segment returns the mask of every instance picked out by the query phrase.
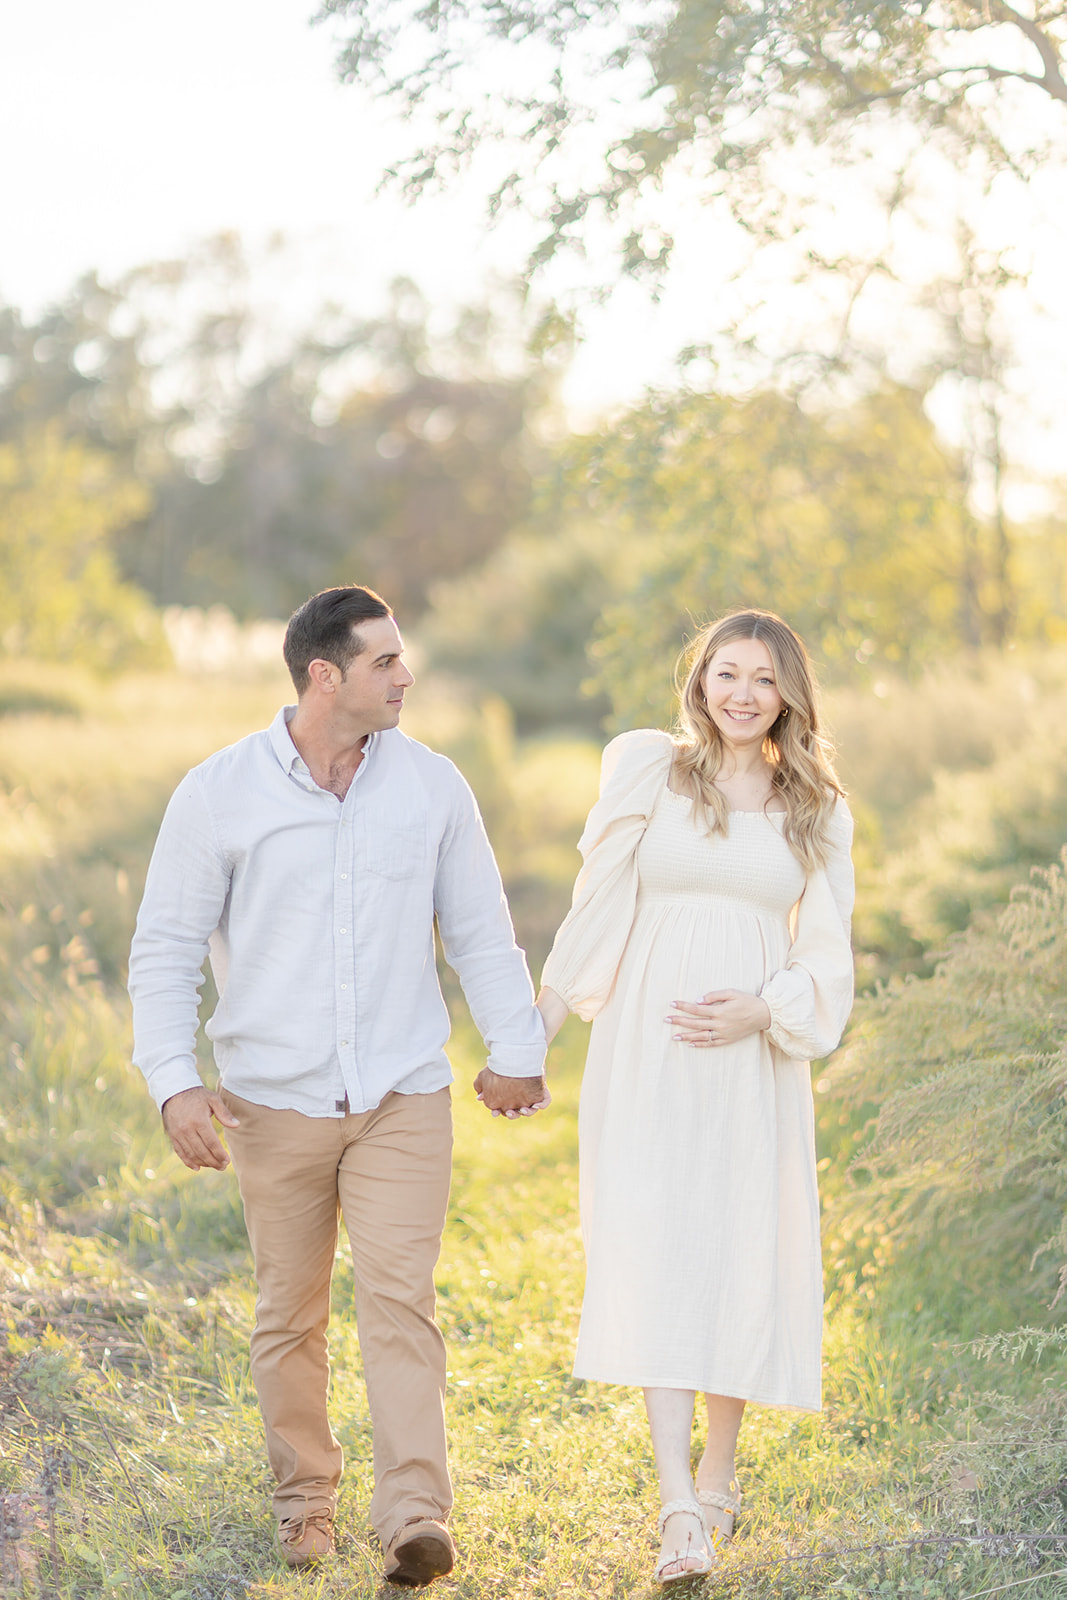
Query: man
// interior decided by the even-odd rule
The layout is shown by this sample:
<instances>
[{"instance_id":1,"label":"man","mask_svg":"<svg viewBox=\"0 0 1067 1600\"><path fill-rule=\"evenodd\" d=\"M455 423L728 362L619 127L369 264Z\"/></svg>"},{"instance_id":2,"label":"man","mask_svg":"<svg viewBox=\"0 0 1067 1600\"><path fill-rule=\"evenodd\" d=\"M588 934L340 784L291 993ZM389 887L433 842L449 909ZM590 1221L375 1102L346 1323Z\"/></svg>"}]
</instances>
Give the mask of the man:
<instances>
[{"instance_id":1,"label":"man","mask_svg":"<svg viewBox=\"0 0 1067 1600\"><path fill-rule=\"evenodd\" d=\"M398 731L404 693L413 681L390 607L370 590L352 585L309 598L289 622L283 652L299 698L263 730L214 755L187 776L170 801L154 852L131 954L136 1062L145 1075L175 1149L188 1167L223 1169L229 1160L214 1123L226 1128L253 1252L259 1296L250 1356L276 1485L274 1504L283 1556L292 1567L316 1562L330 1552L342 1453L327 1421L329 1292L340 1208L352 1247L357 1319L373 1427L374 1491L370 1513L392 1582L422 1584L452 1569L455 1551L445 1523L452 1501L444 1431L445 1352L435 1321L433 1277L445 1215L452 1153L446 1011L435 974L433 920L490 1054L475 1084L490 1111L525 1115L545 1102L544 1031L476 803L454 765ZM222 1084L217 1094L202 1086L194 1055L200 969L209 953L220 999L208 1027Z\"/></svg>"}]
</instances>

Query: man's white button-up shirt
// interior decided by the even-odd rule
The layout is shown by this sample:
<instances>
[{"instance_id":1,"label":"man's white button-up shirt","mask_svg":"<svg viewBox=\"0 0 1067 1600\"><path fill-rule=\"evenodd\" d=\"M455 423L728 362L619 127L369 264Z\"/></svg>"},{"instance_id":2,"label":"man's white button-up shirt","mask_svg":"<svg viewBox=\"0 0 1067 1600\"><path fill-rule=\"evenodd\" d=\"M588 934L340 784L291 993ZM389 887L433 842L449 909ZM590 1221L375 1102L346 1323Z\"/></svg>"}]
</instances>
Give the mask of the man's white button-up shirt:
<instances>
[{"instance_id":1,"label":"man's white button-up shirt","mask_svg":"<svg viewBox=\"0 0 1067 1600\"><path fill-rule=\"evenodd\" d=\"M269 728L217 753L187 775L168 805L153 855L129 961L137 1062L157 1103L200 1083L195 1053L198 995L204 961L209 955L220 999L207 1028L222 1082L235 1095L267 1106L326 1117L372 1109L390 1092L431 1093L452 1081L444 1049L450 1026L435 967L433 933L435 915L446 958L458 975L494 1071L505 1076L537 1076L544 1066L545 1038L523 952L517 948L501 882L473 795L453 763L394 729L371 736L344 802L316 785L287 731L295 707L286 707Z\"/></svg>"}]
</instances>

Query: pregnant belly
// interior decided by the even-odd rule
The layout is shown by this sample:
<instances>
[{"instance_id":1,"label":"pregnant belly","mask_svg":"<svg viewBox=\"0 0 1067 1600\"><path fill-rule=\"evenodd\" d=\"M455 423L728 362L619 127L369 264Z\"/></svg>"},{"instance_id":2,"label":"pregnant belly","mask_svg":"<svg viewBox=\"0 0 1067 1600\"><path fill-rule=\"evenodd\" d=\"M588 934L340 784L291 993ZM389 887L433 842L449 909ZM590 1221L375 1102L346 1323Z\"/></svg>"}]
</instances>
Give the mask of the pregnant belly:
<instances>
[{"instance_id":1,"label":"pregnant belly","mask_svg":"<svg viewBox=\"0 0 1067 1600\"><path fill-rule=\"evenodd\" d=\"M788 928L777 919L765 918L735 902L694 897L652 898L641 900L620 969L617 988L628 992L643 991L647 1005L668 1005L673 999L696 999L711 989L734 989L756 994L770 976L785 964L789 945Z\"/></svg>"}]
</instances>

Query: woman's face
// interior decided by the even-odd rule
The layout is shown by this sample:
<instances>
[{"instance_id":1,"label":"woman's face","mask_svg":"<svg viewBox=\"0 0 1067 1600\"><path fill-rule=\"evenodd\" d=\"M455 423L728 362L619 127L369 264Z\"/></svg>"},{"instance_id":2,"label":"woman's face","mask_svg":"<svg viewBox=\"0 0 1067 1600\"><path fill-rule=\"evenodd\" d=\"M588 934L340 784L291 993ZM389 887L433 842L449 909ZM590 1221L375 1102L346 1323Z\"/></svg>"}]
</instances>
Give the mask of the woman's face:
<instances>
[{"instance_id":1,"label":"woman's face","mask_svg":"<svg viewBox=\"0 0 1067 1600\"><path fill-rule=\"evenodd\" d=\"M771 655L766 645L756 639L737 639L720 646L705 670L702 685L709 714L724 739L732 746L760 745L782 709L784 702L778 689Z\"/></svg>"}]
</instances>

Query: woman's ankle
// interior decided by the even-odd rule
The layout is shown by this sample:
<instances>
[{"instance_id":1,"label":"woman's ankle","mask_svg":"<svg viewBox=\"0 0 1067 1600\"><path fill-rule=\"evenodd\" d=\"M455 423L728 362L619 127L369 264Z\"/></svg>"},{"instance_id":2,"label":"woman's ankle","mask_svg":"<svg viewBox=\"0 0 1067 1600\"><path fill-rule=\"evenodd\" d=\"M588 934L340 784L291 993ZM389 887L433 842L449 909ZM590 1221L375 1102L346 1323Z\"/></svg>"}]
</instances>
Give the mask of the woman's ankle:
<instances>
[{"instance_id":1,"label":"woman's ankle","mask_svg":"<svg viewBox=\"0 0 1067 1600\"><path fill-rule=\"evenodd\" d=\"M660 1506L673 1502L690 1502L695 1499L696 1487L691 1477L683 1477L679 1475L672 1475L665 1482L661 1479L659 1487Z\"/></svg>"},{"instance_id":2,"label":"woman's ankle","mask_svg":"<svg viewBox=\"0 0 1067 1600\"><path fill-rule=\"evenodd\" d=\"M735 1494L737 1490L736 1467L733 1462L728 1463L716 1462L707 1464L703 1459L699 1464L695 1477L696 1489L710 1490L725 1494Z\"/></svg>"}]
</instances>

